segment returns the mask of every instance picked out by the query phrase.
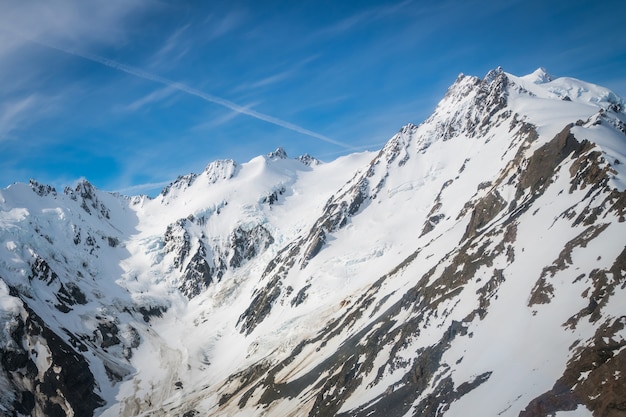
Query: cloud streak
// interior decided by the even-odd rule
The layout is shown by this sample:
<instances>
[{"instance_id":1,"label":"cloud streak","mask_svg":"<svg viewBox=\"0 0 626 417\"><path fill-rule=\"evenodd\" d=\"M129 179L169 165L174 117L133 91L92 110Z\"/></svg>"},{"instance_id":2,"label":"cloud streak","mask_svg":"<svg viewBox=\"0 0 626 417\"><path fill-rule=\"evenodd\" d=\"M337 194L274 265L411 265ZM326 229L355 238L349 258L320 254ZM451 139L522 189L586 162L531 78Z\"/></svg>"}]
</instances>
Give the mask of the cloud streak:
<instances>
[{"instance_id":1,"label":"cloud streak","mask_svg":"<svg viewBox=\"0 0 626 417\"><path fill-rule=\"evenodd\" d=\"M214 129L215 128L225 124L236 118L241 113L233 111L230 111L225 114L219 117L211 119L207 122L202 123L195 126L190 129L193 131L198 131ZM253 103L246 106L246 108L254 107L257 103Z\"/></svg>"},{"instance_id":2,"label":"cloud streak","mask_svg":"<svg viewBox=\"0 0 626 417\"><path fill-rule=\"evenodd\" d=\"M162 181L158 182L154 182L139 184L131 186L120 188L113 191L123 195L132 195L148 191L153 191L157 189L161 189L171 183L171 181Z\"/></svg>"},{"instance_id":3,"label":"cloud streak","mask_svg":"<svg viewBox=\"0 0 626 417\"><path fill-rule=\"evenodd\" d=\"M168 86L165 86L142 97L138 99L126 106L126 110L135 111L141 108L154 102L156 102L166 98L173 94L176 90Z\"/></svg>"},{"instance_id":4,"label":"cloud streak","mask_svg":"<svg viewBox=\"0 0 626 417\"><path fill-rule=\"evenodd\" d=\"M199 98L208 102L219 105L239 113L292 131L350 150L355 148L348 144L336 140L287 121L256 111L223 98L209 94L191 87L185 84L171 80L161 76L97 55L63 47L39 40L35 39L28 39L33 43L71 55L85 59L108 67L145 80L152 81Z\"/></svg>"},{"instance_id":5,"label":"cloud streak","mask_svg":"<svg viewBox=\"0 0 626 417\"><path fill-rule=\"evenodd\" d=\"M75 45L112 44L126 39L126 24L136 13L156 4L151 1L144 1L112 0L100 2L81 2L64 0L53 2L27 1L29 2L9 0L0 2L0 32L4 32L4 37L1 33L0 56L18 50L24 41L35 38L41 38L56 42ZM23 35L15 37L16 33Z\"/></svg>"},{"instance_id":6,"label":"cloud streak","mask_svg":"<svg viewBox=\"0 0 626 417\"><path fill-rule=\"evenodd\" d=\"M0 141L7 139L12 131L16 129L20 125L22 121L33 117L33 110L41 100L39 97L33 94L23 98L3 103L0 107Z\"/></svg>"},{"instance_id":7,"label":"cloud streak","mask_svg":"<svg viewBox=\"0 0 626 417\"><path fill-rule=\"evenodd\" d=\"M412 0L405 0L399 3L371 8L350 16L338 21L331 25L320 30L312 35L314 37L323 37L332 38L343 35L358 26L380 20L399 12L412 2Z\"/></svg>"}]
</instances>

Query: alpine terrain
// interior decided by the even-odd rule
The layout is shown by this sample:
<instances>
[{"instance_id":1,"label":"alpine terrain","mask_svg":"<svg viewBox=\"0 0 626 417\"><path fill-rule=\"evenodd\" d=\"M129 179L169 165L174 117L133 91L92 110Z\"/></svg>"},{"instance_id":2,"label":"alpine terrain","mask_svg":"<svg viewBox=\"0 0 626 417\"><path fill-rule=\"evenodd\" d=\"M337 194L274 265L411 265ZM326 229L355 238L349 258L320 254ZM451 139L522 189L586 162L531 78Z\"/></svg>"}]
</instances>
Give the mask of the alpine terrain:
<instances>
[{"instance_id":1,"label":"alpine terrain","mask_svg":"<svg viewBox=\"0 0 626 417\"><path fill-rule=\"evenodd\" d=\"M378 152L355 153L325 164L308 155L290 159L282 148L244 163L227 160L211 162L202 173L180 176L155 198L123 196L98 190L85 180L61 192L40 183L14 184L0 191L0 414L4 416L499 416L626 416L626 102L605 88L571 78L552 78L543 68L520 78L498 68L479 78L460 74L429 118L420 125L406 125Z\"/></svg>"}]
</instances>

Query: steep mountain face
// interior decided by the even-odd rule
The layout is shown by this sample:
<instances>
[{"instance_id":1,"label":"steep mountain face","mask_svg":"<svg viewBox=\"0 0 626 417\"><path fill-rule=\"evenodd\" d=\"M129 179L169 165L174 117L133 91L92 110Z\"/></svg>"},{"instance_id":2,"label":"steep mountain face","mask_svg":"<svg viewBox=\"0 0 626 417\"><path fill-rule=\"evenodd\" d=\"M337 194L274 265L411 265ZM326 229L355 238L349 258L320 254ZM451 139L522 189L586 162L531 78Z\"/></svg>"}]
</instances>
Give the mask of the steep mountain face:
<instances>
[{"instance_id":1,"label":"steep mountain face","mask_svg":"<svg viewBox=\"0 0 626 417\"><path fill-rule=\"evenodd\" d=\"M626 103L607 89L571 78L553 78L542 69L521 78L497 69L480 78L460 75L430 117L420 125L405 125L379 152L354 154L325 164L307 155L291 160L282 148L243 164L229 160L210 163L203 173L181 176L155 198L121 196L98 191L85 181L61 193L40 183L16 184L0 191L0 411L9 416L263 415L282 416L414 416L498 415L507 416L617 416L626 414L626 238Z\"/></svg>"}]
</instances>

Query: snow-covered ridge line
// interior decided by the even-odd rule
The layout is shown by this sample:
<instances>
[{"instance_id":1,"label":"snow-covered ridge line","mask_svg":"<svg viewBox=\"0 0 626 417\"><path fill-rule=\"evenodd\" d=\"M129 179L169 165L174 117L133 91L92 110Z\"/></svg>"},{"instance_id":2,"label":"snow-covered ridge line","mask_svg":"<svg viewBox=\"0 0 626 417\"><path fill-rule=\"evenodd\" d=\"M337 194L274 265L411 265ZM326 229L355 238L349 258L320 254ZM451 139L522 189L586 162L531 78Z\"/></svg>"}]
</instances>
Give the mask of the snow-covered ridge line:
<instances>
[{"instance_id":1,"label":"snow-covered ridge line","mask_svg":"<svg viewBox=\"0 0 626 417\"><path fill-rule=\"evenodd\" d=\"M577 102L595 105L606 110L612 110L616 112L623 112L626 107L626 101L607 88L573 78L567 77L555 77L547 73L546 69L540 68L534 72L526 76L520 77L507 73L507 77L515 84L525 91L538 97Z\"/></svg>"}]
</instances>

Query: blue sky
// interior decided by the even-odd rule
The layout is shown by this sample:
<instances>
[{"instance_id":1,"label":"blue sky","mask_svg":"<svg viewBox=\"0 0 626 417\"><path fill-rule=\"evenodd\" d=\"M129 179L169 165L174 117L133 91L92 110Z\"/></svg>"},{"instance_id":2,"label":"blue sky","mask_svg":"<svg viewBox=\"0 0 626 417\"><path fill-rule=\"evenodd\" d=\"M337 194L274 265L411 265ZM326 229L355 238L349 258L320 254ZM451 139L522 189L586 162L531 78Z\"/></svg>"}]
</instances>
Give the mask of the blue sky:
<instances>
[{"instance_id":1,"label":"blue sky","mask_svg":"<svg viewBox=\"0 0 626 417\"><path fill-rule=\"evenodd\" d=\"M230 158L243 162L281 146L293 157L307 153L326 161L354 151L379 149L403 124L423 122L460 72L482 77L489 69L499 66L516 75L524 75L543 65L554 76L570 76L605 86L626 98L626 38L623 20L626 15L626 1L416 1L159 1L155 0L55 1L6 0L0 3L0 188L32 178L60 189L84 177L99 188L128 194L155 193L180 174L199 172L212 160Z\"/></svg>"}]
</instances>

